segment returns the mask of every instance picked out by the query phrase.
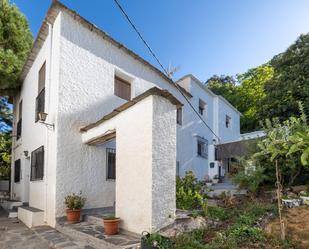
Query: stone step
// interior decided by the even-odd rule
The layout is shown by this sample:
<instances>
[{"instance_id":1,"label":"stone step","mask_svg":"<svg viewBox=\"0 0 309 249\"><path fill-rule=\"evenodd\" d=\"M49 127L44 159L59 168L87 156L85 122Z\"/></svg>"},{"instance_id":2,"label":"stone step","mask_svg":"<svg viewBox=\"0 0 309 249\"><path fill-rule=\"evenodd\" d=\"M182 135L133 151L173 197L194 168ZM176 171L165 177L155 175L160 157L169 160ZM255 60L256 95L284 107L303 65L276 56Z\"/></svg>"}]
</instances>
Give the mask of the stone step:
<instances>
[{"instance_id":1,"label":"stone step","mask_svg":"<svg viewBox=\"0 0 309 249\"><path fill-rule=\"evenodd\" d=\"M60 232L66 235L75 240L80 240L85 241L93 247L97 249L104 249L108 248L113 249L134 249L140 247L140 237L134 236L130 233L126 233L122 231L119 234L110 236L104 233L104 228L101 223L100 225L92 224L88 222L81 222L76 224L58 223L55 228Z\"/></svg>"},{"instance_id":2,"label":"stone step","mask_svg":"<svg viewBox=\"0 0 309 249\"><path fill-rule=\"evenodd\" d=\"M17 210L12 209L8 209L10 210L7 210L8 214L8 218L17 218L18 217L18 213Z\"/></svg>"},{"instance_id":3,"label":"stone step","mask_svg":"<svg viewBox=\"0 0 309 249\"><path fill-rule=\"evenodd\" d=\"M85 242L72 240L71 238L61 233L55 229L51 227L47 226L39 226L31 229L36 233L36 235L42 239L42 240L47 242L51 248L60 249L94 249L94 247L92 247L88 244Z\"/></svg>"}]
</instances>

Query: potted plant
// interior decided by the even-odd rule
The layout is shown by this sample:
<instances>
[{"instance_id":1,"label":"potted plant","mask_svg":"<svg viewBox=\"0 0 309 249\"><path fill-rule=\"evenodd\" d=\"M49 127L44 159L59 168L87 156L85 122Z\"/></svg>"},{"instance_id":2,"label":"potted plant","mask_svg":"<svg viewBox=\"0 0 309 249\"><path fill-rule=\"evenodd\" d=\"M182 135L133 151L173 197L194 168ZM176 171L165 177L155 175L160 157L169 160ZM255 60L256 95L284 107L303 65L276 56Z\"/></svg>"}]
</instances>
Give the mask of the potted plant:
<instances>
[{"instance_id":1,"label":"potted plant","mask_svg":"<svg viewBox=\"0 0 309 249\"><path fill-rule=\"evenodd\" d=\"M106 234L109 235L114 235L118 233L119 231L119 226L120 218L115 217L115 216L111 214L103 217L104 229Z\"/></svg>"},{"instance_id":2,"label":"potted plant","mask_svg":"<svg viewBox=\"0 0 309 249\"><path fill-rule=\"evenodd\" d=\"M66 210L67 218L68 223L72 224L80 221L80 217L81 209L84 205L86 200L86 198L82 197L81 193L81 191L79 195L75 194L74 193L65 197L65 202L64 202L67 208Z\"/></svg>"},{"instance_id":3,"label":"potted plant","mask_svg":"<svg viewBox=\"0 0 309 249\"><path fill-rule=\"evenodd\" d=\"M142 234L141 243L141 249L167 249L172 248L172 244L171 240L163 236L156 232L154 233L143 232Z\"/></svg>"},{"instance_id":4,"label":"potted plant","mask_svg":"<svg viewBox=\"0 0 309 249\"><path fill-rule=\"evenodd\" d=\"M212 181L213 181L214 184L217 184L219 181L219 176L217 175L215 175Z\"/></svg>"},{"instance_id":5,"label":"potted plant","mask_svg":"<svg viewBox=\"0 0 309 249\"><path fill-rule=\"evenodd\" d=\"M301 202L301 200L297 198L291 197L287 195L283 195L281 199L282 200L282 204L287 207L290 208L292 208L300 206Z\"/></svg>"}]
</instances>

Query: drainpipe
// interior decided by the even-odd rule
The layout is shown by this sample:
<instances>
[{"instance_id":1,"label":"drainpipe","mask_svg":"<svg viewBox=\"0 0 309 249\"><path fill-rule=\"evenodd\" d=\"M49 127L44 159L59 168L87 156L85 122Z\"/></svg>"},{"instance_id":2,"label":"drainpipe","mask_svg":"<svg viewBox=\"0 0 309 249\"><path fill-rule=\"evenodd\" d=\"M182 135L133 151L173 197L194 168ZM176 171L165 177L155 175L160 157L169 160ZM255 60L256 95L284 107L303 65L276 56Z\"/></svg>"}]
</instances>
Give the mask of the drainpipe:
<instances>
[{"instance_id":1,"label":"drainpipe","mask_svg":"<svg viewBox=\"0 0 309 249\"><path fill-rule=\"evenodd\" d=\"M50 155L49 148L49 133L50 131L48 127L46 130L46 153L45 168L45 204L44 221L47 222L48 218L48 184L49 180L48 176L49 158L49 153ZM51 83L52 75L51 77L52 65L52 57L53 37L53 24L48 22L47 24L49 27L50 38L49 47L49 65L48 84L48 109L48 113L50 113L51 105L50 106L51 94Z\"/></svg>"}]
</instances>

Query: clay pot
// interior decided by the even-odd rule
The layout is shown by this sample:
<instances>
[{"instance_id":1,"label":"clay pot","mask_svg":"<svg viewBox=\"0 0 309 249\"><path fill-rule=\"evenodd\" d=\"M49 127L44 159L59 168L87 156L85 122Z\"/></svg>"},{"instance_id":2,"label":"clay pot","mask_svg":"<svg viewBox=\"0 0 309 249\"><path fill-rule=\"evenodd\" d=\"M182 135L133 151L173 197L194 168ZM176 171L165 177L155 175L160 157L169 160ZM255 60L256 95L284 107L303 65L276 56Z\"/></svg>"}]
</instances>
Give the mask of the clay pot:
<instances>
[{"instance_id":1,"label":"clay pot","mask_svg":"<svg viewBox=\"0 0 309 249\"><path fill-rule=\"evenodd\" d=\"M67 209L66 212L67 216L67 220L69 224L71 224L76 223L80 221L81 211L80 209L74 210Z\"/></svg>"},{"instance_id":2,"label":"clay pot","mask_svg":"<svg viewBox=\"0 0 309 249\"><path fill-rule=\"evenodd\" d=\"M119 230L119 224L120 220L119 218L115 218L113 219L103 219L104 226L104 230L107 235L113 235L118 234Z\"/></svg>"}]
</instances>

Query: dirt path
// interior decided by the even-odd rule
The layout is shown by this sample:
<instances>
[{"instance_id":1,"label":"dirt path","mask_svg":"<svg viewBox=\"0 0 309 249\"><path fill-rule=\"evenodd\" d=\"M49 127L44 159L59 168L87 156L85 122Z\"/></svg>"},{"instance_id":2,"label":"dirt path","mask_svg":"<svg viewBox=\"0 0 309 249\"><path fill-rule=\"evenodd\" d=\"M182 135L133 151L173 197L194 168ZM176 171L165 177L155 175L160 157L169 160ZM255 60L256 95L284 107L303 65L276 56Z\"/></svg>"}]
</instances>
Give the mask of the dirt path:
<instances>
[{"instance_id":1,"label":"dirt path","mask_svg":"<svg viewBox=\"0 0 309 249\"><path fill-rule=\"evenodd\" d=\"M303 248L309 248L309 206L303 206L303 207L287 209L284 213L284 217L286 220L287 227L286 231L287 237L294 241L298 241ZM276 220L267 225L265 230L269 233L274 234L279 237L280 231L279 222L280 221Z\"/></svg>"}]
</instances>

